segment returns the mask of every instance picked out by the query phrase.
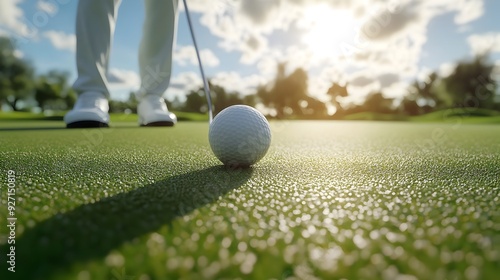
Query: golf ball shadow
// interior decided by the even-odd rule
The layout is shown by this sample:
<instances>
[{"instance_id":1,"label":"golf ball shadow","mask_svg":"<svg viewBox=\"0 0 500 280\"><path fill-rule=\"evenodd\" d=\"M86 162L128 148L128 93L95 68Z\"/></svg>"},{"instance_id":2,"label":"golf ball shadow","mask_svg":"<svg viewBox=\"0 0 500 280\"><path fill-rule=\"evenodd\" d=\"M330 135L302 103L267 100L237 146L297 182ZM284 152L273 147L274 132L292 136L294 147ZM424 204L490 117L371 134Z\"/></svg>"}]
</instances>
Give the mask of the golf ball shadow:
<instances>
[{"instance_id":1,"label":"golf ball shadow","mask_svg":"<svg viewBox=\"0 0 500 280\"><path fill-rule=\"evenodd\" d=\"M271 139L271 132L269 124L264 115L252 107L244 105L235 105L222 110L214 119L209 128L209 140L212 151L216 156L226 167L235 168L244 168L252 166L264 157L270 147Z\"/></svg>"}]
</instances>

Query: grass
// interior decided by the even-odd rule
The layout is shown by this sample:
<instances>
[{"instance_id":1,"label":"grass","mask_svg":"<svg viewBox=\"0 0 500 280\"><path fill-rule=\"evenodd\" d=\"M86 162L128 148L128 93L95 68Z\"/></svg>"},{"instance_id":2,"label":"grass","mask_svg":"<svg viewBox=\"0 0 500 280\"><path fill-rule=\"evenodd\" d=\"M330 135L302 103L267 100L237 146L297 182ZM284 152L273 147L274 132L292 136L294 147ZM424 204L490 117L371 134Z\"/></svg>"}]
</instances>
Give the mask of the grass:
<instances>
[{"instance_id":1,"label":"grass","mask_svg":"<svg viewBox=\"0 0 500 280\"><path fill-rule=\"evenodd\" d=\"M345 120L368 121L405 121L409 119L409 117L404 115L391 114L387 114L370 112L359 112L361 113L356 113L348 115L347 114L344 118Z\"/></svg>"},{"instance_id":2,"label":"grass","mask_svg":"<svg viewBox=\"0 0 500 280\"><path fill-rule=\"evenodd\" d=\"M500 123L500 112L493 110L484 109L476 108L457 108L453 109L447 109L429 113L424 115L412 117L411 120L418 122L440 122L463 123Z\"/></svg>"},{"instance_id":3,"label":"grass","mask_svg":"<svg viewBox=\"0 0 500 280\"><path fill-rule=\"evenodd\" d=\"M0 121L62 121L65 112L57 112L46 114L26 112L0 112ZM208 121L208 115L204 114L185 112L176 112L175 113L179 121ZM137 114L111 113L110 116L111 122L137 122Z\"/></svg>"},{"instance_id":4,"label":"grass","mask_svg":"<svg viewBox=\"0 0 500 280\"><path fill-rule=\"evenodd\" d=\"M459 123L500 123L500 112L498 111L478 108L456 108L452 109L444 109L418 116L410 116L394 114L386 114L370 112L364 112L348 115L343 118L346 120L380 121L401 121L424 122L436 122Z\"/></svg>"},{"instance_id":5,"label":"grass","mask_svg":"<svg viewBox=\"0 0 500 280\"><path fill-rule=\"evenodd\" d=\"M490 124L500 123L500 111L477 108L455 108L440 110L417 116L410 116L395 114L389 114L370 112L363 112L346 115L343 120L356 121L400 121L423 122L467 123L492 123ZM44 114L24 112L0 112L0 122L7 122L16 121L12 126L16 126L20 125L17 121L55 121L60 122L63 120L64 112L57 112L50 114ZM121 126L125 123L137 123L137 114L110 113L111 125L116 125ZM204 114L187 112L181 112L175 111L179 121L208 121L208 115Z\"/></svg>"},{"instance_id":6,"label":"grass","mask_svg":"<svg viewBox=\"0 0 500 280\"><path fill-rule=\"evenodd\" d=\"M47 125L39 129L14 130L9 122L0 123L0 161L2 182L6 182L7 170L16 171L16 261L16 274L6 272L6 262L1 262L0 279L286 279L291 277L309 279L498 279L500 267L500 127L486 124L375 122L294 121L272 122L273 142L267 156L252 169L226 170L211 153L208 142L208 124L199 122L182 122L173 128L139 128L131 125L106 129L82 130L58 129L60 122L41 121ZM5 256L7 228L0 227L0 253ZM6 191L1 192L0 220L6 220ZM25 121L25 126L32 127L41 122Z\"/></svg>"}]
</instances>

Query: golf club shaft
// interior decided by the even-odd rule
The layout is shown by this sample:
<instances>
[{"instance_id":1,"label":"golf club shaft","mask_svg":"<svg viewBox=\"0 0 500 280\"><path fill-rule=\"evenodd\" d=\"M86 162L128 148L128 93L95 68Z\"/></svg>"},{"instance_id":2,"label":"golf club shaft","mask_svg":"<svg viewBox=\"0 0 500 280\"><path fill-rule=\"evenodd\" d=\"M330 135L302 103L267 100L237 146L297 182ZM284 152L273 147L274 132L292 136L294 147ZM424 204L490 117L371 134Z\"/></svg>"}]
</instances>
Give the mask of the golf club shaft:
<instances>
[{"instance_id":1,"label":"golf club shaft","mask_svg":"<svg viewBox=\"0 0 500 280\"><path fill-rule=\"evenodd\" d=\"M211 123L213 118L211 97L207 79L206 79L202 63L200 54L195 36L190 15L190 14L186 0L183 0L184 5L188 23L192 39L196 53L203 82L204 88L205 93L208 105L209 121L209 123Z\"/></svg>"}]
</instances>

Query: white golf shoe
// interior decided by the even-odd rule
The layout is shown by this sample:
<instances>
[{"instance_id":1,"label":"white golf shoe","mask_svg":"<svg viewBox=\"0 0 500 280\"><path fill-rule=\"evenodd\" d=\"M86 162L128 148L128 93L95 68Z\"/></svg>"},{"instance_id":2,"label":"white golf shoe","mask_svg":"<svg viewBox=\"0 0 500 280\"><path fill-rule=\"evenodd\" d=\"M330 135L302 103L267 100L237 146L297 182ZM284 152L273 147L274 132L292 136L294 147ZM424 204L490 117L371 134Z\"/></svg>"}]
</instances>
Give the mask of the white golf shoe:
<instances>
[{"instance_id":1,"label":"white golf shoe","mask_svg":"<svg viewBox=\"0 0 500 280\"><path fill-rule=\"evenodd\" d=\"M173 126L177 121L176 115L168 111L167 105L162 97L153 95L146 95L141 99L139 104L137 108L137 112L139 117L139 126Z\"/></svg>"},{"instance_id":2,"label":"white golf shoe","mask_svg":"<svg viewBox=\"0 0 500 280\"><path fill-rule=\"evenodd\" d=\"M109 108L108 100L106 98L101 92L86 92L81 94L80 94L73 109L64 116L64 121L68 128L80 128L103 127L107 127L110 119L108 112Z\"/></svg>"}]
</instances>

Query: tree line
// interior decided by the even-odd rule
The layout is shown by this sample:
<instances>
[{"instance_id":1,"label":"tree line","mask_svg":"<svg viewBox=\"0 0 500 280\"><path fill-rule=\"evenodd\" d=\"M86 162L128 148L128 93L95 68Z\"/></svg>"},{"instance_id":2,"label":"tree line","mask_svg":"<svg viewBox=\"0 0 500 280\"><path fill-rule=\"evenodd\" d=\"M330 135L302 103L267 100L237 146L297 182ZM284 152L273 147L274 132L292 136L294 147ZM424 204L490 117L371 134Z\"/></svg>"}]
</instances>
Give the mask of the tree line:
<instances>
[{"instance_id":1,"label":"tree line","mask_svg":"<svg viewBox=\"0 0 500 280\"><path fill-rule=\"evenodd\" d=\"M260 104L266 108L270 117L281 119L342 119L353 114L367 112L372 113L415 116L446 108L480 108L500 110L500 102L494 99L498 86L492 75L495 66L485 54L457 63L450 75L442 77L436 72L431 73L424 81L415 80L407 89L402 99L389 98L382 92L378 91L368 94L362 104L351 104L343 101L350 96L349 85L333 82L325 93L329 100L319 100L308 92L309 77L305 69L299 68L287 74L286 63L278 64L275 77L271 83L258 86L253 94L243 95L237 92L230 92L218 85L210 84L215 114L226 107L237 104L246 104L252 106ZM17 56L15 46L8 38L0 37L0 106L6 104L16 111L24 108L19 104L33 99L41 110L57 110L61 111L71 109L77 98L76 94L69 84L69 73L54 70L38 76L29 62ZM166 103L171 110L204 113L208 110L202 86L187 93L185 101L181 101L177 98ZM133 91L126 101L110 100L110 112L135 112L138 102Z\"/></svg>"},{"instance_id":2,"label":"tree line","mask_svg":"<svg viewBox=\"0 0 500 280\"><path fill-rule=\"evenodd\" d=\"M234 104L246 104L253 106L260 103L272 112L272 117L280 119L286 118L317 119L343 119L348 116L358 113L372 113L411 116L420 115L439 110L453 108L480 108L500 111L500 102L497 90L499 84L492 78L495 66L488 58L487 53L468 60L459 61L454 68L450 75L442 77L436 72L431 72L424 81L414 80L400 99L390 98L380 91L376 91L369 93L361 104L355 104L343 102L350 95L348 83L344 84L333 82L326 92L329 101L322 101L311 95L308 91L308 74L303 68L294 69L290 74L286 74L286 63L278 64L275 78L270 84L258 86L255 94L242 96L235 92L228 93L222 87L210 85L215 102L215 108L219 110ZM202 87L189 93L186 102L178 109L196 112L206 112L206 106ZM328 107L333 107L335 112L332 116L329 113Z\"/></svg>"},{"instance_id":3,"label":"tree line","mask_svg":"<svg viewBox=\"0 0 500 280\"><path fill-rule=\"evenodd\" d=\"M0 109L2 104L7 104L13 111L19 111L24 107L19 104L34 99L41 110L49 109L56 110L66 110L72 108L76 101L77 95L68 83L69 75L67 72L53 70L41 75L35 75L35 70L29 62L21 58L17 54L16 49L12 41L5 37L0 37Z\"/></svg>"}]
</instances>

